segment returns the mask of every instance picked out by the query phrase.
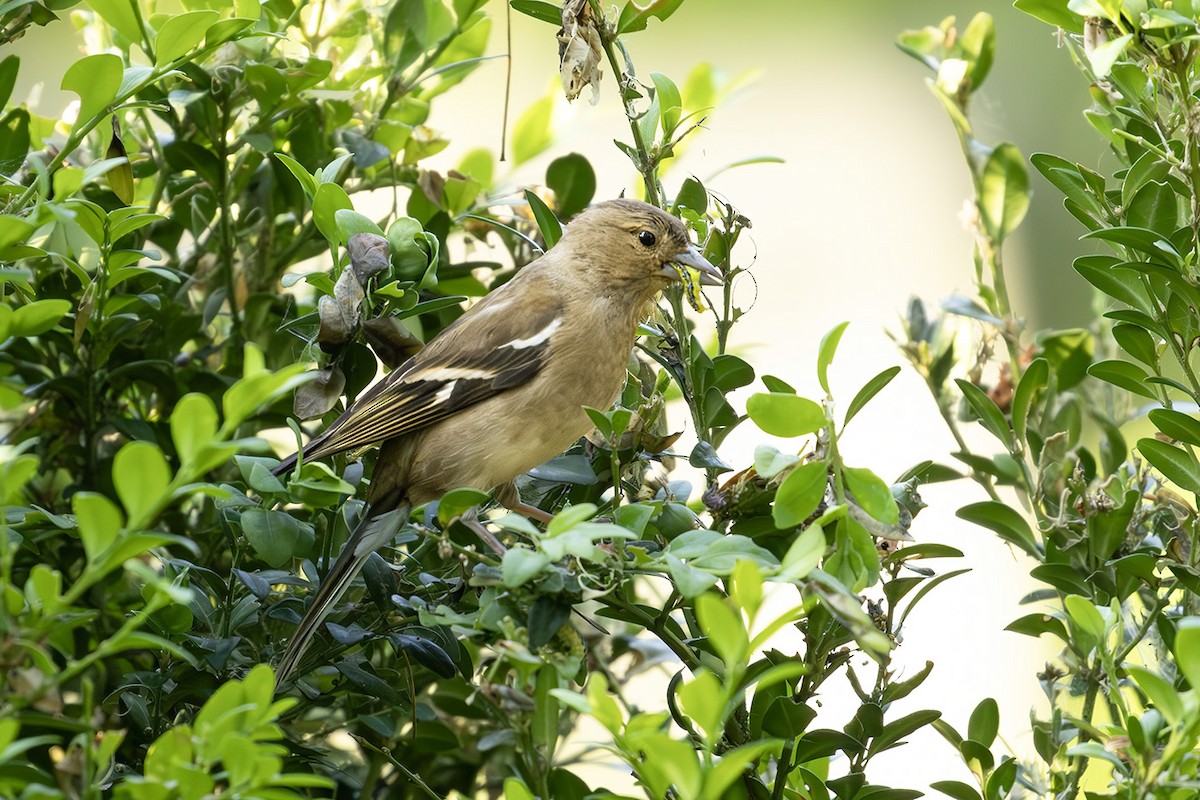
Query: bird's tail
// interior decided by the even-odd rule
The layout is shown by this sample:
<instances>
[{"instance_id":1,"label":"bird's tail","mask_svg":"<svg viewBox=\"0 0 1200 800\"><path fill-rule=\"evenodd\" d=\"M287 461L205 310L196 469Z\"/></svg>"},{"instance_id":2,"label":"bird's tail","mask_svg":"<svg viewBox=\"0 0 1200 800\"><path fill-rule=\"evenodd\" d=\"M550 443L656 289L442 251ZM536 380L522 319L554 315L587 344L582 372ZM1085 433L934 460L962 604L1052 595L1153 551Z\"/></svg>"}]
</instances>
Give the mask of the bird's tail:
<instances>
[{"instance_id":1,"label":"bird's tail","mask_svg":"<svg viewBox=\"0 0 1200 800\"><path fill-rule=\"evenodd\" d=\"M293 470L298 460L300 454L299 451L287 457L275 468L271 471L276 477L281 476Z\"/></svg>"},{"instance_id":2,"label":"bird's tail","mask_svg":"<svg viewBox=\"0 0 1200 800\"><path fill-rule=\"evenodd\" d=\"M299 450L283 459L279 465L271 471L277 477L292 471L301 456L307 461L337 452L337 450L322 452L322 447L329 438L331 432L337 429L339 419L325 431L312 439Z\"/></svg>"},{"instance_id":3,"label":"bird's tail","mask_svg":"<svg viewBox=\"0 0 1200 800\"><path fill-rule=\"evenodd\" d=\"M316 596L288 642L286 649L276 668L276 684L277 688L290 678L327 616L360 571L371 554L393 539L409 516L411 505L405 502L385 513L368 515L353 531L337 559L324 578Z\"/></svg>"}]
</instances>

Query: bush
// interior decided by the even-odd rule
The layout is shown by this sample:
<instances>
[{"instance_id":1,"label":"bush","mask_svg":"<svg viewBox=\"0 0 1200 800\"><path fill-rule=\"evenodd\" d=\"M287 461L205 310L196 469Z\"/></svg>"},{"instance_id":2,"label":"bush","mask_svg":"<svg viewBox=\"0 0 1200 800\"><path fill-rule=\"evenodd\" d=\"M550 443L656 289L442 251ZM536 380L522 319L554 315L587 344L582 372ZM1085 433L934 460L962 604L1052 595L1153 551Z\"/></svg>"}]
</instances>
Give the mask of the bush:
<instances>
[{"instance_id":1,"label":"bush","mask_svg":"<svg viewBox=\"0 0 1200 800\"><path fill-rule=\"evenodd\" d=\"M976 141L968 107L996 56L990 17L904 33L900 46L937 71L931 87L951 116L975 185L977 296L934 316L914 300L898 340L960 444L957 469L925 461L889 483L838 450L843 432L900 371L886 368L841 404L828 391L844 323L822 339L815 371L826 396L809 400L731 351L730 334L742 314L731 290L752 261L741 238L751 221L694 177L676 181L665 169L724 91L710 67L697 67L680 86L661 72L639 80L622 42L672 15L681 2L627 3L613 16L592 0L513 0L511 8L562 29L564 91L577 97L605 71L618 76L630 141L617 143L639 175L644 198L681 216L727 281L713 299L714 341L701 340L688 307L705 301L698 288L669 290L646 326L616 406L590 412L595 431L521 481L522 496L555 516L544 529L519 516L484 515L489 547L462 518L490 497L464 488L418 510L368 566L279 700L271 670L328 561L361 515L375 455L311 464L280 480L268 438L290 443L328 422L386 366L393 367L558 238L562 224L594 200L596 176L585 154L562 154L514 204L494 181L494 156L478 150L445 174L424 164L448 142L426 125L431 107L481 63L492 25L482 0L398 0L390 5L189 0L177 14L139 3L62 1L4 7L4 43L70 11L94 51L68 68L63 86L81 97L74 120L46 120L8 102L19 61L1 60L0 403L6 410L0 548L0 795L18 797L388 796L612 797L580 771L579 724L590 717L646 797L902 800L922 793L868 783L870 761L930 724L960 753L979 784L935 783L951 797L1188 797L1195 793L1200 630L1196 623L1195 498L1199 490L1194 263L1197 239L1194 16L1179 7L1018 2L1018 7L1062 29L1098 103L1088 114L1121 163L1111 178L1054 155L1031 159L1110 256L1081 256L1075 269L1105 297L1108 310L1092 329L1025 333L1005 291L1003 244L1026 211L1030 178L1017 148ZM1061 639L1064 652L1041 676L1051 715L1032 722L1037 761L992 756L1000 709L983 699L963 735L930 710L896 708L934 669L899 679L890 659L914 607L960 570L936 571L921 563L962 554L909 535L923 482L974 479L992 499L958 510L1036 560L1049 610L1019 618L1010 629ZM790 453L763 444L740 470L719 452L728 433L747 420L769 435L805 439ZM515 123L514 159L527 160L548 147L548 103L540 102ZM658 664L677 671L650 709L625 691L633 673ZM819 694L848 692L857 708L839 730L816 715ZM678 398L697 440L685 453L664 411ZM995 356L974 364L952 345L963 325ZM970 452L961 429L978 423L997 440L996 452ZM671 472L684 459L704 478L702 491ZM500 248L497 261L472 258L478 242ZM776 648L785 628L802 644L795 653Z\"/></svg>"}]
</instances>

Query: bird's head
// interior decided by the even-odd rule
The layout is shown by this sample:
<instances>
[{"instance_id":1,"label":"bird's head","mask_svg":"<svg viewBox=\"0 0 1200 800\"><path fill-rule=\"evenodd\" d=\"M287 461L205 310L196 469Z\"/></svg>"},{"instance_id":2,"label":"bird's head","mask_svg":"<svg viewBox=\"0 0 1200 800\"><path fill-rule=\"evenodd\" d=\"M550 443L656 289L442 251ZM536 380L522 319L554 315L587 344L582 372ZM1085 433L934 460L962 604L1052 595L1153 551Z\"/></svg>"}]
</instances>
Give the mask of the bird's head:
<instances>
[{"instance_id":1,"label":"bird's head","mask_svg":"<svg viewBox=\"0 0 1200 800\"><path fill-rule=\"evenodd\" d=\"M649 204L635 200L619 199L598 204L584 211L567 226L561 244L584 256L581 261L587 264L592 275L601 279L609 286L647 296L684 277L676 265L691 269L700 283L706 285L722 285L723 275L709 263L691 241L686 227L679 219Z\"/></svg>"}]
</instances>

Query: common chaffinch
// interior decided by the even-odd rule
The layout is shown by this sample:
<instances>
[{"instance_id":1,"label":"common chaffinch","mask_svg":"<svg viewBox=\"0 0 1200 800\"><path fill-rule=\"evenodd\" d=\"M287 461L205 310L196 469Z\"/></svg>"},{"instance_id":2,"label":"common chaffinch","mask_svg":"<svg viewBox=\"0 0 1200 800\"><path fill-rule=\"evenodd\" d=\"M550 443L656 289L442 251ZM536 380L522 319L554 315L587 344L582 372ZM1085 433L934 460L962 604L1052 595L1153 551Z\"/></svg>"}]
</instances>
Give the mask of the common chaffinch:
<instances>
[{"instance_id":1,"label":"common chaffinch","mask_svg":"<svg viewBox=\"0 0 1200 800\"><path fill-rule=\"evenodd\" d=\"M414 356L362 394L339 418L302 450L281 462L277 474L293 469L299 455L306 461L382 442L370 484L368 515L350 536L288 644L277 673L280 683L291 675L318 628L373 551L392 539L411 509L460 486L494 491L503 504L539 516L545 513L520 504L512 482L516 477L562 452L593 427L583 407L608 407L621 389L639 323L656 293L682 277L678 264L697 271L700 283L720 286L723 276L698 252L681 220L649 204L622 198L593 206L570 223L555 246L469 309Z\"/></svg>"}]
</instances>

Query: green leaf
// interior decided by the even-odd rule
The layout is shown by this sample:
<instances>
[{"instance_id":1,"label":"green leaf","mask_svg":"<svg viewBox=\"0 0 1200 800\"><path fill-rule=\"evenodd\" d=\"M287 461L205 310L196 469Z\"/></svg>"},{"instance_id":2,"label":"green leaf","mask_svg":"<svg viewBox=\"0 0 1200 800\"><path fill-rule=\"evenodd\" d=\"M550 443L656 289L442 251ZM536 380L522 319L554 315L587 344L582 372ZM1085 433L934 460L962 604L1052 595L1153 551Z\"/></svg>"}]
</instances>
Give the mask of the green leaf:
<instances>
[{"instance_id":1,"label":"green leaf","mask_svg":"<svg viewBox=\"0 0 1200 800\"><path fill-rule=\"evenodd\" d=\"M693 679L680 685L677 691L681 708L696 725L709 742L716 740L722 731L721 722L724 693L722 683L711 671L701 669Z\"/></svg>"},{"instance_id":2,"label":"green leaf","mask_svg":"<svg viewBox=\"0 0 1200 800\"><path fill-rule=\"evenodd\" d=\"M731 787L744 776L748 768L755 764L764 756L770 753L778 756L780 752L780 745L776 740L766 739L751 742L723 752L719 761L704 775L704 800L711 800L733 796L737 797L744 796L736 791L730 792ZM901 800L912 800L910 795ZM879 796L877 800L888 800ZM681 796L695 796L681 793Z\"/></svg>"},{"instance_id":3,"label":"green leaf","mask_svg":"<svg viewBox=\"0 0 1200 800\"><path fill-rule=\"evenodd\" d=\"M490 499L489 493L466 487L449 491L438 501L437 516L439 522L444 529L455 519L471 509L479 506Z\"/></svg>"},{"instance_id":4,"label":"green leaf","mask_svg":"<svg viewBox=\"0 0 1200 800\"><path fill-rule=\"evenodd\" d=\"M946 780L948 781L937 781L929 783L931 788L956 800L981 800L979 792L969 785L960 781Z\"/></svg>"},{"instance_id":5,"label":"green leaf","mask_svg":"<svg viewBox=\"0 0 1200 800\"><path fill-rule=\"evenodd\" d=\"M1137 449L1145 459L1168 479L1184 490L1200 494L1200 469L1193 458L1180 448L1152 438L1141 438L1137 444Z\"/></svg>"},{"instance_id":6,"label":"green leaf","mask_svg":"<svg viewBox=\"0 0 1200 800\"><path fill-rule=\"evenodd\" d=\"M207 31L220 17L219 12L212 10L195 10L169 17L159 30L154 43L155 51L155 64L160 67L170 64L186 54L202 41Z\"/></svg>"},{"instance_id":7,"label":"green leaf","mask_svg":"<svg viewBox=\"0 0 1200 800\"><path fill-rule=\"evenodd\" d=\"M562 508L550 522L547 527L547 536L551 537L558 536L594 516L598 510L597 506L591 503L580 503Z\"/></svg>"},{"instance_id":8,"label":"green leaf","mask_svg":"<svg viewBox=\"0 0 1200 800\"><path fill-rule=\"evenodd\" d=\"M1107 360L1092 364L1086 372L1094 377L1117 386L1135 394L1152 399L1157 399L1157 395L1146 383L1150 376L1142 368L1131 362L1119 360Z\"/></svg>"},{"instance_id":9,"label":"green leaf","mask_svg":"<svg viewBox=\"0 0 1200 800\"><path fill-rule=\"evenodd\" d=\"M312 206L313 222L324 238L332 244L343 244L341 233L337 225L336 212L342 209L348 209L353 210L353 205L346 191L338 184L323 182L317 186L313 196Z\"/></svg>"},{"instance_id":10,"label":"green leaf","mask_svg":"<svg viewBox=\"0 0 1200 800\"><path fill-rule=\"evenodd\" d=\"M538 800L526 784L519 777L506 777L503 786L503 796L508 800ZM514 7L522 0L513 0Z\"/></svg>"},{"instance_id":11,"label":"green leaf","mask_svg":"<svg viewBox=\"0 0 1200 800\"><path fill-rule=\"evenodd\" d=\"M1105 640L1106 630L1106 624L1104 618L1091 601L1078 595L1070 594L1063 599L1064 606L1072 632L1079 643L1081 651L1085 654L1094 648L1101 646Z\"/></svg>"},{"instance_id":12,"label":"green leaf","mask_svg":"<svg viewBox=\"0 0 1200 800\"><path fill-rule=\"evenodd\" d=\"M544 595L537 598L530 608L527 620L528 641L530 649L536 650L547 644L557 633L570 617L571 605Z\"/></svg>"},{"instance_id":13,"label":"green leaf","mask_svg":"<svg viewBox=\"0 0 1200 800\"><path fill-rule=\"evenodd\" d=\"M79 492L72 496L72 510L76 517L81 540L89 563L96 563L99 556L116 541L122 530L123 522L120 511L108 498L97 493Z\"/></svg>"},{"instance_id":14,"label":"green leaf","mask_svg":"<svg viewBox=\"0 0 1200 800\"><path fill-rule=\"evenodd\" d=\"M293 558L305 557L311 550L316 539L311 525L303 524L285 512L259 509L248 509L241 514L241 526L247 540L258 556L270 566L278 568L289 564Z\"/></svg>"},{"instance_id":15,"label":"green leaf","mask_svg":"<svg viewBox=\"0 0 1200 800\"><path fill-rule=\"evenodd\" d=\"M839 324L829 331L822 339L820 344L817 365L817 372L820 385L826 393L830 393L827 376L828 367L832 364L840 339L850 322L846 321Z\"/></svg>"},{"instance_id":16,"label":"green leaf","mask_svg":"<svg viewBox=\"0 0 1200 800\"><path fill-rule=\"evenodd\" d=\"M1150 181L1138 190L1126 208L1126 221L1128 225L1155 231L1168 237L1176 231L1178 216L1178 198L1168 182Z\"/></svg>"},{"instance_id":17,"label":"green leaf","mask_svg":"<svg viewBox=\"0 0 1200 800\"><path fill-rule=\"evenodd\" d=\"M867 382L854 397L847 408L843 424L847 424L873 397L890 383L900 372L902 368L893 366L882 371Z\"/></svg>"},{"instance_id":18,"label":"green leaf","mask_svg":"<svg viewBox=\"0 0 1200 800\"><path fill-rule=\"evenodd\" d=\"M545 0L511 0L510 4L513 10L559 27L562 25L562 11L561 7Z\"/></svg>"},{"instance_id":19,"label":"green leaf","mask_svg":"<svg viewBox=\"0 0 1200 800\"><path fill-rule=\"evenodd\" d=\"M115 489L125 509L131 528L140 528L150 524L158 508L166 501L171 477L171 472L163 454L156 444L145 441L133 441L125 445L114 457L112 475Z\"/></svg>"},{"instance_id":20,"label":"green leaf","mask_svg":"<svg viewBox=\"0 0 1200 800\"><path fill-rule=\"evenodd\" d=\"M1103 293L1144 313L1157 314L1157 302L1151 299L1145 286L1143 275L1129 269L1119 269L1120 262L1110 256L1084 256L1075 260L1073 267L1077 273Z\"/></svg>"},{"instance_id":21,"label":"green leaf","mask_svg":"<svg viewBox=\"0 0 1200 800\"><path fill-rule=\"evenodd\" d=\"M796 467L785 478L777 490L772 508L772 516L776 527L780 529L792 528L802 523L812 515L825 497L828 465L825 461L814 461Z\"/></svg>"},{"instance_id":22,"label":"green leaf","mask_svg":"<svg viewBox=\"0 0 1200 800\"><path fill-rule=\"evenodd\" d=\"M971 714L968 723L968 738L990 749L998 733L999 727L999 711L997 702L992 698L986 698L978 704Z\"/></svg>"},{"instance_id":23,"label":"green leaf","mask_svg":"<svg viewBox=\"0 0 1200 800\"><path fill-rule=\"evenodd\" d=\"M351 209L339 208L334 213L334 220L342 242L348 242L353 236L362 233L384 236L383 232L375 222L365 215Z\"/></svg>"},{"instance_id":24,"label":"green leaf","mask_svg":"<svg viewBox=\"0 0 1200 800\"><path fill-rule=\"evenodd\" d=\"M137 18L133 4L133 0L87 0L87 4L107 23L114 28L132 44L141 45L143 38L142 30Z\"/></svg>"},{"instance_id":25,"label":"green leaf","mask_svg":"<svg viewBox=\"0 0 1200 800\"><path fill-rule=\"evenodd\" d=\"M297 161L287 154L276 152L274 155L289 171L297 180L307 196L312 199L317 189L318 183L315 177Z\"/></svg>"},{"instance_id":26,"label":"green leaf","mask_svg":"<svg viewBox=\"0 0 1200 800\"><path fill-rule=\"evenodd\" d=\"M782 559L777 579L789 581L800 580L808 576L810 572L818 566L826 551L826 541L823 529L819 524L813 524L804 529L793 541Z\"/></svg>"},{"instance_id":27,"label":"green leaf","mask_svg":"<svg viewBox=\"0 0 1200 800\"><path fill-rule=\"evenodd\" d=\"M713 573L698 569L686 563L673 554L667 553L666 558L668 573L676 588L683 597L690 599L701 595L718 582L718 577Z\"/></svg>"},{"instance_id":28,"label":"green leaf","mask_svg":"<svg viewBox=\"0 0 1200 800\"><path fill-rule=\"evenodd\" d=\"M61 84L62 90L75 92L80 98L80 105L75 124L76 128L87 123L106 109L115 99L120 88L123 74L123 66L120 57L110 53L101 53L84 57L73 63L65 72ZM114 0L115 5L125 0Z\"/></svg>"},{"instance_id":29,"label":"green leaf","mask_svg":"<svg viewBox=\"0 0 1200 800\"><path fill-rule=\"evenodd\" d=\"M10 54L0 61L0 109L8 106L19 70L20 61L18 57Z\"/></svg>"},{"instance_id":30,"label":"green leaf","mask_svg":"<svg viewBox=\"0 0 1200 800\"><path fill-rule=\"evenodd\" d=\"M551 559L544 553L521 547L511 547L505 552L502 562L502 580L506 588L513 589L522 585L541 572L544 568L550 564Z\"/></svg>"},{"instance_id":31,"label":"green leaf","mask_svg":"<svg viewBox=\"0 0 1200 800\"><path fill-rule=\"evenodd\" d=\"M1069 32L1079 34L1083 33L1083 21L1082 17L1071 12L1068 7L1068 0L1015 0L1014 6L1023 12L1053 26L1060 27Z\"/></svg>"},{"instance_id":32,"label":"green leaf","mask_svg":"<svg viewBox=\"0 0 1200 800\"><path fill-rule=\"evenodd\" d=\"M991 238L999 244L1019 225L1029 207L1028 177L1020 151L1013 145L1004 143L996 147L989 156L982 175L978 205L984 227Z\"/></svg>"},{"instance_id":33,"label":"green leaf","mask_svg":"<svg viewBox=\"0 0 1200 800\"><path fill-rule=\"evenodd\" d=\"M46 299L33 302L13 309L9 323L7 336L16 337L38 336L53 329L71 309L71 301L63 299Z\"/></svg>"},{"instance_id":34,"label":"green leaf","mask_svg":"<svg viewBox=\"0 0 1200 800\"><path fill-rule=\"evenodd\" d=\"M778 392L753 394L747 401L746 408L749 416L761 430L769 434L782 437L793 437L815 432L825 426L826 421L824 412L818 403L796 395Z\"/></svg>"},{"instance_id":35,"label":"green leaf","mask_svg":"<svg viewBox=\"0 0 1200 800\"><path fill-rule=\"evenodd\" d=\"M1164 263L1177 266L1183 258L1169 238L1155 231L1128 226L1099 229L1083 235L1082 239L1096 239L1136 250L1149 256L1151 260L1157 259L1159 263Z\"/></svg>"},{"instance_id":36,"label":"green leaf","mask_svg":"<svg viewBox=\"0 0 1200 800\"><path fill-rule=\"evenodd\" d=\"M755 562L747 559L738 561L734 566L727 585L729 598L735 608L740 609L747 619L753 620L761 605L763 597L763 575L761 570Z\"/></svg>"},{"instance_id":37,"label":"green leaf","mask_svg":"<svg viewBox=\"0 0 1200 800\"><path fill-rule=\"evenodd\" d=\"M1160 158L1155 152L1145 151L1130 167L1121 183L1121 205L1128 209L1139 190L1150 181L1163 181L1168 175L1170 171L1170 164Z\"/></svg>"},{"instance_id":38,"label":"green leaf","mask_svg":"<svg viewBox=\"0 0 1200 800\"><path fill-rule=\"evenodd\" d=\"M716 594L707 593L698 597L695 603L697 618L701 629L708 639L709 643L729 669L744 665L749 655L749 638L745 627L738 613Z\"/></svg>"},{"instance_id":39,"label":"green leaf","mask_svg":"<svg viewBox=\"0 0 1200 800\"><path fill-rule=\"evenodd\" d=\"M885 725L872 740L870 751L874 753L881 752L894 746L906 737L923 727L930 724L941 717L941 712L932 710L919 710L899 718ZM868 796L882 800L884 795L875 793Z\"/></svg>"},{"instance_id":40,"label":"green leaf","mask_svg":"<svg viewBox=\"0 0 1200 800\"><path fill-rule=\"evenodd\" d=\"M1011 407L1011 413L1013 428L1018 440L1024 442L1026 437L1028 415L1038 393L1046 387L1049 377L1049 365L1046 359L1040 357L1030 362L1020 379L1015 391Z\"/></svg>"},{"instance_id":41,"label":"green leaf","mask_svg":"<svg viewBox=\"0 0 1200 800\"><path fill-rule=\"evenodd\" d=\"M980 11L971 20L959 38L959 46L967 57L969 66L965 77L969 84L971 91L977 90L984 82L989 72L994 59L995 49L995 27L992 15Z\"/></svg>"},{"instance_id":42,"label":"green leaf","mask_svg":"<svg viewBox=\"0 0 1200 800\"><path fill-rule=\"evenodd\" d=\"M560 704L554 694L560 687L561 681L555 668L548 664L538 670L534 695L534 709L530 726L533 742L540 752L546 753L547 761L553 762L553 755L559 738L558 727L561 710Z\"/></svg>"},{"instance_id":43,"label":"green leaf","mask_svg":"<svg viewBox=\"0 0 1200 800\"><path fill-rule=\"evenodd\" d=\"M1043 634L1052 634L1064 642L1068 639L1066 629L1061 619L1044 613L1035 613L1019 618L1006 626L1005 630L1037 638Z\"/></svg>"},{"instance_id":44,"label":"green leaf","mask_svg":"<svg viewBox=\"0 0 1200 800\"><path fill-rule=\"evenodd\" d=\"M1081 329L1058 330L1051 334L1038 337L1038 342L1042 346L1043 354L1053 369L1058 390L1065 391L1078 384L1086 375L1087 368L1092 362L1094 347L1094 340L1088 331Z\"/></svg>"},{"instance_id":45,"label":"green leaf","mask_svg":"<svg viewBox=\"0 0 1200 800\"><path fill-rule=\"evenodd\" d=\"M623 8L618 21L617 30L618 34L622 34L641 31L646 29L650 17L655 17L662 21L668 19L682 4L684 0L630 0Z\"/></svg>"},{"instance_id":46,"label":"green leaf","mask_svg":"<svg viewBox=\"0 0 1200 800\"><path fill-rule=\"evenodd\" d=\"M899 511L898 506L889 486L871 470L863 468L844 467L842 473L846 486L862 509L875 519L889 525L896 525L899 521Z\"/></svg>"},{"instance_id":47,"label":"green leaf","mask_svg":"<svg viewBox=\"0 0 1200 800\"><path fill-rule=\"evenodd\" d=\"M691 209L702 216L707 211L709 199L707 191L701 181L693 177L685 179L675 199L674 205L676 211L681 208Z\"/></svg>"},{"instance_id":48,"label":"green leaf","mask_svg":"<svg viewBox=\"0 0 1200 800\"><path fill-rule=\"evenodd\" d=\"M538 196L529 190L525 190L525 197L545 242L547 250L554 246L562 235L562 228L561 224L554 214Z\"/></svg>"},{"instance_id":49,"label":"green leaf","mask_svg":"<svg viewBox=\"0 0 1200 800\"><path fill-rule=\"evenodd\" d=\"M1147 418L1165 435L1178 441L1191 445L1200 446L1200 421L1192 416L1172 409L1158 408L1150 411Z\"/></svg>"},{"instance_id":50,"label":"green leaf","mask_svg":"<svg viewBox=\"0 0 1200 800\"><path fill-rule=\"evenodd\" d=\"M895 645L892 641L878 629L863 609L860 599L835 578L819 570L814 570L809 576L808 585L811 591L819 597L823 605L853 636L865 653L878 660L886 656Z\"/></svg>"},{"instance_id":51,"label":"green leaf","mask_svg":"<svg viewBox=\"0 0 1200 800\"><path fill-rule=\"evenodd\" d=\"M557 216L566 219L585 209L594 197L597 185L595 172L587 158L578 153L571 153L552 161L547 168L545 180L546 186L555 193Z\"/></svg>"},{"instance_id":52,"label":"green leaf","mask_svg":"<svg viewBox=\"0 0 1200 800\"><path fill-rule=\"evenodd\" d=\"M1000 440L1006 447L1010 446L1012 433L1003 413L992 399L980 388L967 380L957 379L955 381L966 400L985 428Z\"/></svg>"},{"instance_id":53,"label":"green leaf","mask_svg":"<svg viewBox=\"0 0 1200 800\"><path fill-rule=\"evenodd\" d=\"M227 436L242 422L264 404L308 381L314 373L305 373L306 364L300 363L287 366L274 373L246 370L243 377L227 390L222 398L224 421L221 430ZM261 363L261 356L255 348L249 345L245 348L247 362L253 357Z\"/></svg>"},{"instance_id":54,"label":"green leaf","mask_svg":"<svg viewBox=\"0 0 1200 800\"><path fill-rule=\"evenodd\" d=\"M1184 712L1184 707L1179 694L1172 684L1157 674L1143 667L1132 665L1125 665L1125 669L1153 705L1173 727L1182 719Z\"/></svg>"},{"instance_id":55,"label":"green leaf","mask_svg":"<svg viewBox=\"0 0 1200 800\"><path fill-rule=\"evenodd\" d=\"M35 229L35 226L25 219L11 215L0 214L0 251L4 250L17 243L24 242ZM11 280L11 277L3 277L0 281ZM26 150L22 150L19 157L23 158Z\"/></svg>"},{"instance_id":56,"label":"green leaf","mask_svg":"<svg viewBox=\"0 0 1200 800\"><path fill-rule=\"evenodd\" d=\"M1096 78L1101 79L1108 77L1115 63L1134 40L1134 34L1125 34L1104 42L1091 49L1087 56Z\"/></svg>"},{"instance_id":57,"label":"green leaf","mask_svg":"<svg viewBox=\"0 0 1200 800\"><path fill-rule=\"evenodd\" d=\"M218 427L217 409L211 398L197 391L186 395L180 399L171 415L170 424L172 439L181 462L186 463L193 462L204 447L215 441Z\"/></svg>"},{"instance_id":58,"label":"green leaf","mask_svg":"<svg viewBox=\"0 0 1200 800\"><path fill-rule=\"evenodd\" d=\"M995 532L1004 540L1015 545L1028 554L1037 557L1039 553L1039 548L1029 523L1015 509L996 501L985 501L961 507L956 514L959 518L972 522Z\"/></svg>"},{"instance_id":59,"label":"green leaf","mask_svg":"<svg viewBox=\"0 0 1200 800\"><path fill-rule=\"evenodd\" d=\"M1140 326L1130 323L1120 323L1113 326L1112 331L1113 337L1121 348L1127 353L1152 368L1157 368L1159 360L1158 347L1153 336L1146 330Z\"/></svg>"},{"instance_id":60,"label":"green leaf","mask_svg":"<svg viewBox=\"0 0 1200 800\"><path fill-rule=\"evenodd\" d=\"M655 89L656 97L659 103L661 128L664 136L669 139L678 124L681 113L682 102L679 90L673 81L667 76L658 72L652 72L650 76Z\"/></svg>"},{"instance_id":61,"label":"green leaf","mask_svg":"<svg viewBox=\"0 0 1200 800\"><path fill-rule=\"evenodd\" d=\"M761 477L769 480L799 462L799 456L781 452L776 448L766 445L760 445L755 448L753 465L756 473Z\"/></svg>"},{"instance_id":62,"label":"green leaf","mask_svg":"<svg viewBox=\"0 0 1200 800\"><path fill-rule=\"evenodd\" d=\"M616 701L608 692L607 678L603 672L597 670L589 675L585 691L591 714L603 726L615 736L619 734L623 721L623 715Z\"/></svg>"}]
</instances>

